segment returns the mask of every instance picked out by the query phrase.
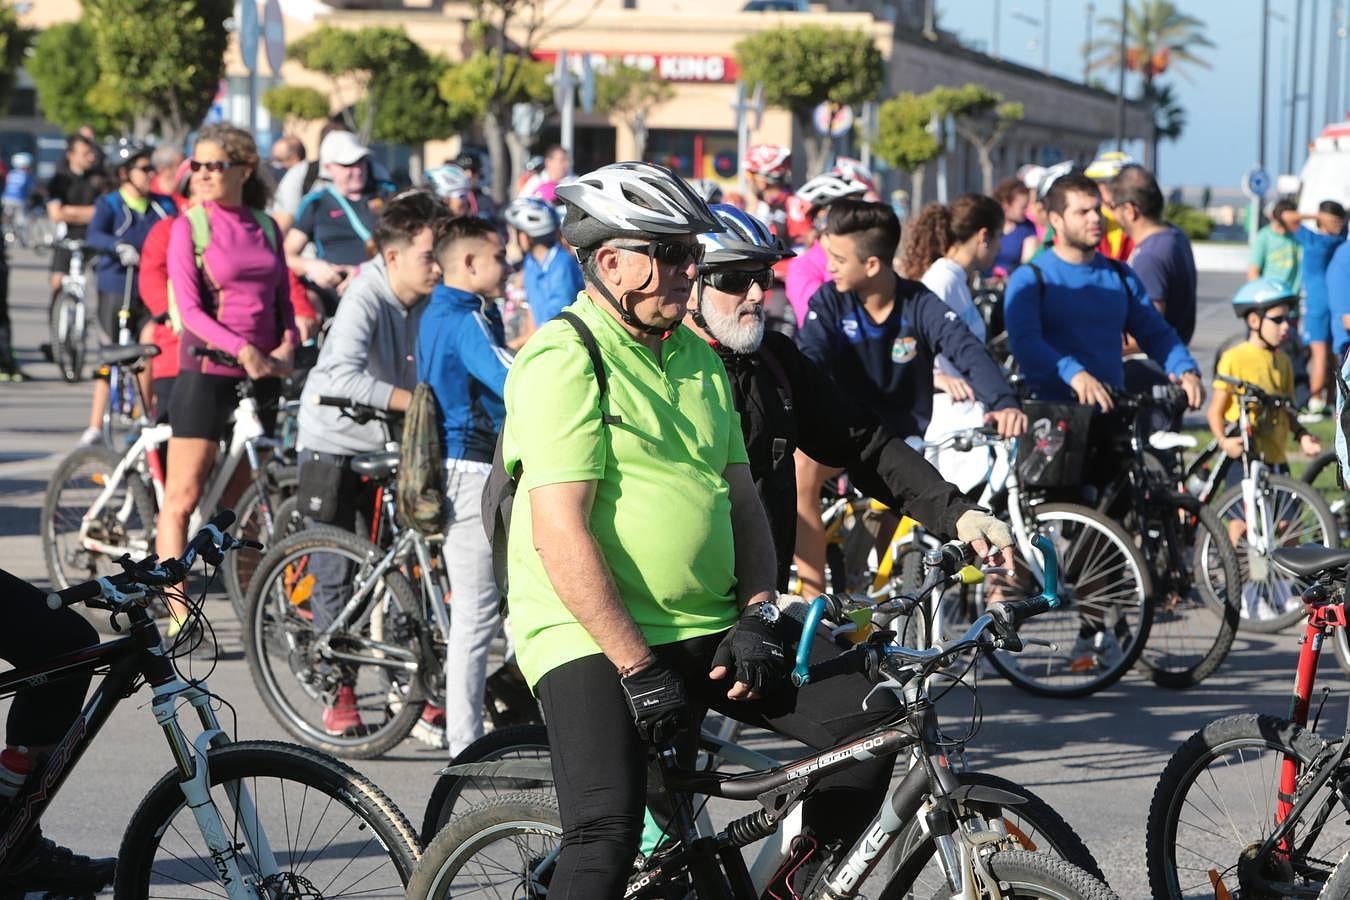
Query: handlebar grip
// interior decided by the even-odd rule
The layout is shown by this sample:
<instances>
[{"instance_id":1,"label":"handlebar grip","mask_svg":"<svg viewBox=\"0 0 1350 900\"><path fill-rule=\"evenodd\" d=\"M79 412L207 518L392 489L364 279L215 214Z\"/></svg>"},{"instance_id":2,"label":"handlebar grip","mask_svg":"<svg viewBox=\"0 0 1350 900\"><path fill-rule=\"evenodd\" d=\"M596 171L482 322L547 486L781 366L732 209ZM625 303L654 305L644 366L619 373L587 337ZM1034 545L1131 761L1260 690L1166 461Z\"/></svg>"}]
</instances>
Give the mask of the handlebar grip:
<instances>
[{"instance_id":1,"label":"handlebar grip","mask_svg":"<svg viewBox=\"0 0 1350 900\"><path fill-rule=\"evenodd\" d=\"M794 670L793 682L799 687L841 675L860 673L867 671L867 659L866 648L860 647L842 653L837 656L811 666L807 669L806 677L798 684Z\"/></svg>"},{"instance_id":2,"label":"handlebar grip","mask_svg":"<svg viewBox=\"0 0 1350 900\"><path fill-rule=\"evenodd\" d=\"M316 395L314 401L315 405L321 406L340 407L357 406L349 398L327 395Z\"/></svg>"},{"instance_id":3,"label":"handlebar grip","mask_svg":"<svg viewBox=\"0 0 1350 900\"><path fill-rule=\"evenodd\" d=\"M102 588L98 581L88 581L73 585L64 589L47 593L46 600L48 608L55 611L74 604L81 603L100 596Z\"/></svg>"},{"instance_id":4,"label":"handlebar grip","mask_svg":"<svg viewBox=\"0 0 1350 900\"><path fill-rule=\"evenodd\" d=\"M811 604L804 619L791 679L795 686L801 687L810 682L811 676L809 663L810 653L817 627L820 623L825 611L827 602L825 596L818 596Z\"/></svg>"},{"instance_id":5,"label":"handlebar grip","mask_svg":"<svg viewBox=\"0 0 1350 900\"><path fill-rule=\"evenodd\" d=\"M1058 561L1053 542L1043 534L1034 535L1031 542L1033 546L1041 551L1043 560L1043 566L1044 584L1041 598L1049 602L1048 608L1054 608L1059 605L1058 590Z\"/></svg>"},{"instance_id":6,"label":"handlebar grip","mask_svg":"<svg viewBox=\"0 0 1350 900\"><path fill-rule=\"evenodd\" d=\"M949 541L940 548L942 559L941 570L947 575L954 575L967 565L975 560L975 554L969 544L958 541Z\"/></svg>"}]
</instances>

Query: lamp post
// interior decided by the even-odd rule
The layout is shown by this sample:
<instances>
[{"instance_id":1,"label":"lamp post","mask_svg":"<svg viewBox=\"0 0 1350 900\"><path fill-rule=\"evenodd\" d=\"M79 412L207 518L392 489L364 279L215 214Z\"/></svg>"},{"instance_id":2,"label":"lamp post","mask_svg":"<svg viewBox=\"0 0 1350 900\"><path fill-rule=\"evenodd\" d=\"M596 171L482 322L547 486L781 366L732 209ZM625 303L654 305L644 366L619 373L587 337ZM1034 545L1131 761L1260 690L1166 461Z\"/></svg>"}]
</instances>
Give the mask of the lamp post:
<instances>
[{"instance_id":1,"label":"lamp post","mask_svg":"<svg viewBox=\"0 0 1350 900\"><path fill-rule=\"evenodd\" d=\"M1263 0L1262 7L1260 69L1259 110L1258 141L1259 140L1257 159L1260 167L1265 169L1267 101L1268 48L1269 36L1269 0Z\"/></svg>"},{"instance_id":2,"label":"lamp post","mask_svg":"<svg viewBox=\"0 0 1350 900\"><path fill-rule=\"evenodd\" d=\"M1128 0L1122 0L1120 18L1118 89L1116 103L1116 128L1115 143L1117 151L1122 151L1125 133L1125 88L1127 57L1127 26Z\"/></svg>"},{"instance_id":3,"label":"lamp post","mask_svg":"<svg viewBox=\"0 0 1350 900\"><path fill-rule=\"evenodd\" d=\"M1294 155L1299 87L1299 69L1303 12L1303 0L1296 0L1293 53L1291 68L1291 89L1289 126L1286 137L1286 149L1287 171L1292 171L1296 163Z\"/></svg>"}]
</instances>

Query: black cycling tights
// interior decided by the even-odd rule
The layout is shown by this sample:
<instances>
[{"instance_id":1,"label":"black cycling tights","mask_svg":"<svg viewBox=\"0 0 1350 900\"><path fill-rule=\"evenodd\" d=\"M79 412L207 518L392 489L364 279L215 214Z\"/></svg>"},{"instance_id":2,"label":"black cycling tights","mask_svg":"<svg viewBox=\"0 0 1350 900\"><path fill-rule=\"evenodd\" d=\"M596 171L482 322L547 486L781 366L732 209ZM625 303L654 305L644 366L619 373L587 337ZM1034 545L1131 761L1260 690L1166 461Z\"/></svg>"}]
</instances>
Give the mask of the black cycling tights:
<instances>
[{"instance_id":1,"label":"black cycling tights","mask_svg":"<svg viewBox=\"0 0 1350 900\"><path fill-rule=\"evenodd\" d=\"M0 630L0 657L17 668L45 663L55 656L89 647L99 642L98 632L73 609L54 611L47 607L44 592L0 568L0 617L5 625ZM26 689L15 696L8 716L6 740L9 745L39 747L57 743L79 715L92 673L60 679L42 686Z\"/></svg>"},{"instance_id":2,"label":"black cycling tights","mask_svg":"<svg viewBox=\"0 0 1350 900\"><path fill-rule=\"evenodd\" d=\"M555 900L602 900L620 898L640 845L647 776L647 753L639 739L614 667L602 654L578 659L552 670L538 682L537 691L546 720L563 828L562 848L548 894ZM865 712L860 704L873 685L861 675L835 678L797 690L784 680L781 688L756 701L731 701L725 695L731 683L709 681L710 662L722 634L652 648L658 658L682 676L692 703L797 740L815 749L827 748L888 719L897 707L892 694L880 692ZM824 779L803 807L805 822L822 843L838 840L851 847L885 798L894 762L892 756L854 765ZM817 644L812 656L817 662L838 653L831 647Z\"/></svg>"}]
</instances>

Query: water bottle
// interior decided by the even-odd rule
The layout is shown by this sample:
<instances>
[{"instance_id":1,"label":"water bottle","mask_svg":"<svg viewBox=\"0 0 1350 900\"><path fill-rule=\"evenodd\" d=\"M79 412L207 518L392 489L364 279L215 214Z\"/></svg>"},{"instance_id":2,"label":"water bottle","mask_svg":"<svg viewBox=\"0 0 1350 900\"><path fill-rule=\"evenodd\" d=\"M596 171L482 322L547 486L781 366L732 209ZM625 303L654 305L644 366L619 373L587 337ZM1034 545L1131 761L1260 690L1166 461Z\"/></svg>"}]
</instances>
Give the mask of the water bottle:
<instances>
[{"instance_id":1,"label":"water bottle","mask_svg":"<svg viewBox=\"0 0 1350 900\"><path fill-rule=\"evenodd\" d=\"M0 807L15 797L22 787L34 767L27 753L27 747L7 747L0 755Z\"/></svg>"},{"instance_id":2,"label":"water bottle","mask_svg":"<svg viewBox=\"0 0 1350 900\"><path fill-rule=\"evenodd\" d=\"M1034 424L1029 437L1032 441L1033 451L1022 466L1021 477L1030 484L1035 485L1039 483L1063 447L1064 441L1063 423L1056 423L1046 419L1039 419Z\"/></svg>"}]
</instances>

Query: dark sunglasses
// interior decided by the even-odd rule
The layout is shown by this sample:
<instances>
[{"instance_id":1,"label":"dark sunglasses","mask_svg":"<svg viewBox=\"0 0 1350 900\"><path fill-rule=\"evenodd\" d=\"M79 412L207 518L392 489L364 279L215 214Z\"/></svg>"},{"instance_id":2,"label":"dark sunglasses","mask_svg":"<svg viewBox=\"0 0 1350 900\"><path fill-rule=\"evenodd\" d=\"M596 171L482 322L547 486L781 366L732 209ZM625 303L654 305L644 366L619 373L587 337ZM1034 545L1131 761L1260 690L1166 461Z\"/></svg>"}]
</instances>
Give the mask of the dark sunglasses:
<instances>
[{"instance_id":1,"label":"dark sunglasses","mask_svg":"<svg viewBox=\"0 0 1350 900\"><path fill-rule=\"evenodd\" d=\"M1289 316L1287 315L1270 316L1272 315L1263 315L1263 320L1271 322L1278 325L1281 325L1285 323L1289 320Z\"/></svg>"},{"instance_id":2,"label":"dark sunglasses","mask_svg":"<svg viewBox=\"0 0 1350 900\"><path fill-rule=\"evenodd\" d=\"M752 271L744 270L727 270L704 273L703 278L705 283L719 291L730 294L742 294L748 292L752 284L758 284L764 292L770 290L774 281L774 272L770 269Z\"/></svg>"},{"instance_id":3,"label":"dark sunglasses","mask_svg":"<svg viewBox=\"0 0 1350 900\"><path fill-rule=\"evenodd\" d=\"M157 170L151 165L144 165L133 167L133 170L148 174L154 174Z\"/></svg>"},{"instance_id":4,"label":"dark sunglasses","mask_svg":"<svg viewBox=\"0 0 1350 900\"><path fill-rule=\"evenodd\" d=\"M704 250L702 244L661 241L654 241L646 244L628 245L614 245L618 249L644 253L657 262L670 267L682 267L692 263L697 264L702 261Z\"/></svg>"},{"instance_id":5,"label":"dark sunglasses","mask_svg":"<svg viewBox=\"0 0 1350 900\"><path fill-rule=\"evenodd\" d=\"M194 173L198 172L203 169L209 172L216 173L222 173L232 167L234 163L230 161L207 161L205 162L193 159L189 161L189 168Z\"/></svg>"}]
</instances>

